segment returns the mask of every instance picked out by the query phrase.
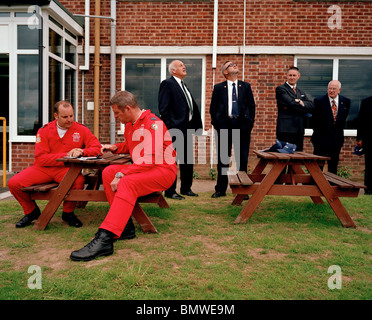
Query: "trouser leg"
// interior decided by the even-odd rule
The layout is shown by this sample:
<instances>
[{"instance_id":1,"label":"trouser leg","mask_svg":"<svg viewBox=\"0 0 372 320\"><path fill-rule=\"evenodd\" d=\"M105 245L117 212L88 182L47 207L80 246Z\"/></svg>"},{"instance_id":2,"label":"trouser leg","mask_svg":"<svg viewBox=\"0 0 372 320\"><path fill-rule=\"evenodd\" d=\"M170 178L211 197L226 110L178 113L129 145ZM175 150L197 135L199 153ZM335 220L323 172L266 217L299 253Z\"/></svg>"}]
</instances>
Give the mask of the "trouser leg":
<instances>
[{"instance_id":1,"label":"trouser leg","mask_svg":"<svg viewBox=\"0 0 372 320\"><path fill-rule=\"evenodd\" d=\"M120 236L128 220L131 215L136 201L138 197L146 195L156 191L162 191L168 188L174 182L175 172L167 168L159 167L153 167L152 169L139 173L128 174L121 178L116 192L109 191L107 188L111 189L110 185L112 178L109 182L105 180L103 181L106 194L108 199L110 198L111 203L109 211L100 228L107 230L119 236ZM106 172L103 178L106 179L110 179L107 174L110 172ZM103 171L105 172L107 168ZM117 170L117 168L112 169Z\"/></svg>"}]
</instances>

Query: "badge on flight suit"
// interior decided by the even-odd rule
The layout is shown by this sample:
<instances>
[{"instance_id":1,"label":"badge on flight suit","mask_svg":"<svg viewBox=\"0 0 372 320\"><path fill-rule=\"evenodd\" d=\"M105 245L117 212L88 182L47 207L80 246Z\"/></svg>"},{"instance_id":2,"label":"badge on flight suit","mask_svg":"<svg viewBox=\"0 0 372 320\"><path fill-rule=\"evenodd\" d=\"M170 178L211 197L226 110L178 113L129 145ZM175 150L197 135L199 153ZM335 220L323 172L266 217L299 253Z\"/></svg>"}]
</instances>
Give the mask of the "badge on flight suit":
<instances>
[{"instance_id":1,"label":"badge on flight suit","mask_svg":"<svg viewBox=\"0 0 372 320\"><path fill-rule=\"evenodd\" d=\"M79 132L75 132L75 134L74 132L72 136L73 138L73 142L79 142L80 140L80 133Z\"/></svg>"},{"instance_id":2,"label":"badge on flight suit","mask_svg":"<svg viewBox=\"0 0 372 320\"><path fill-rule=\"evenodd\" d=\"M36 143L37 143L41 142L41 138L39 134L37 134L36 139Z\"/></svg>"}]
</instances>

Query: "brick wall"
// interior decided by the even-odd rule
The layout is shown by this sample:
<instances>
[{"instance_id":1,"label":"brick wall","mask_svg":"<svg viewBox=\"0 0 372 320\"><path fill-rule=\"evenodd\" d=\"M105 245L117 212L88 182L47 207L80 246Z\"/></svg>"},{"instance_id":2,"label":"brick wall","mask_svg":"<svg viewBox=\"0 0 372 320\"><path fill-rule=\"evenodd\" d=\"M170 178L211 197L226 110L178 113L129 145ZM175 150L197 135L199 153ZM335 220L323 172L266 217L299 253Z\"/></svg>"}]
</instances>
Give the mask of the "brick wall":
<instances>
[{"instance_id":1,"label":"brick wall","mask_svg":"<svg viewBox=\"0 0 372 320\"><path fill-rule=\"evenodd\" d=\"M291 0L246 0L246 46L349 46L372 47L372 3L354 1L312 2L295 2ZM199 2L117 2L117 46L212 46L213 36L213 20L214 0ZM251 150L264 148L272 145L275 139L276 112L275 87L285 81L285 69L292 65L294 57L290 55L252 55L246 54L244 68L245 80L251 83L257 107L256 114L256 122L252 134ZM244 0L219 0L218 29L218 46L243 46ZM109 143L110 55L101 55L100 82L100 142ZM94 56L90 55L90 70L84 73L84 106L82 104L82 90L81 86L82 72L78 74L79 92L79 121L83 121L93 132L93 111L86 110L86 101L93 101ZM354 144L354 138L349 137L346 142L341 154L341 166L352 167L353 173L360 176L364 166L364 157L358 157L351 154ZM213 87L212 56L206 56L206 107L205 112L206 130L210 129L209 105ZM29 153L34 145L13 143L13 170L17 171L32 162L32 156L18 157L16 153L23 144ZM227 59L236 61L242 69L243 59L241 55L218 55L215 76L215 84L224 80L219 70L221 63ZM338 5L341 9L341 29L329 29L328 21L332 14L326 11L332 5ZM85 0L59 0L72 13L84 14ZM110 20L101 19L101 46L110 46ZM121 80L121 58L117 55L116 76L116 89L120 90ZM101 16L110 16L110 0L101 1ZM94 19L91 19L91 45L94 45ZM313 152L311 144L306 137L305 151ZM205 138L206 152L210 151L210 137ZM90 14L94 15L94 1L91 0ZM117 141L121 141L122 137L117 135ZM251 164L255 161L251 154ZM81 116L84 107L84 120ZM121 125L116 124L117 131Z\"/></svg>"}]
</instances>

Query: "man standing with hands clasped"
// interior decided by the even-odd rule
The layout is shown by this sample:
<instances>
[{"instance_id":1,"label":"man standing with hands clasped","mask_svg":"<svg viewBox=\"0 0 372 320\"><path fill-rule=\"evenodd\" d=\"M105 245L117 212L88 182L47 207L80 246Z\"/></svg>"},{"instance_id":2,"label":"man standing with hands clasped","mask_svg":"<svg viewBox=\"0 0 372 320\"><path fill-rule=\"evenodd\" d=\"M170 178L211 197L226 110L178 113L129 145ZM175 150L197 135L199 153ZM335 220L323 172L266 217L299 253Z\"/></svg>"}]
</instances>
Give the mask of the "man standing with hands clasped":
<instances>
[{"instance_id":1,"label":"man standing with hands clasped","mask_svg":"<svg viewBox=\"0 0 372 320\"><path fill-rule=\"evenodd\" d=\"M180 163L180 181L181 179L180 194L188 196L199 196L191 190L193 179L193 164L194 160L193 143L193 139L192 134L195 134L197 130L202 129L202 123L199 108L192 95L183 80L187 74L186 67L182 61L178 60L174 60L169 65L169 73L173 76L161 82L158 95L158 106L161 118L164 122L171 134L173 139L174 146L177 152L177 159ZM176 192L177 178L171 187L165 191L165 196L169 198L180 200L185 198Z\"/></svg>"},{"instance_id":2,"label":"man standing with hands clasped","mask_svg":"<svg viewBox=\"0 0 372 320\"><path fill-rule=\"evenodd\" d=\"M255 119L255 103L250 84L246 82L238 80L239 69L237 64L230 61L225 61L221 67L221 72L227 80L214 86L210 107L211 122L216 131L216 141L218 162L217 167L218 174L215 192L211 197L214 198L225 196L228 183L227 171L229 166L232 148L233 144L237 165L237 170L247 172L248 159L251 133Z\"/></svg>"}]
</instances>

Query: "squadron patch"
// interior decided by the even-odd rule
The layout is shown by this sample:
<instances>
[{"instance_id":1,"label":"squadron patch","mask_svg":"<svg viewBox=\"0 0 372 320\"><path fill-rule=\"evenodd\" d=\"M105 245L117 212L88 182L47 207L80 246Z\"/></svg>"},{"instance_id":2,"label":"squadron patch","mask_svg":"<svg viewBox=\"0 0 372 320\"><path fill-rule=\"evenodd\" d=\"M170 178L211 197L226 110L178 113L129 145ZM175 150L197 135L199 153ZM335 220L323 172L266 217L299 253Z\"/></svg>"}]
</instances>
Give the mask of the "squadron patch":
<instances>
[{"instance_id":1,"label":"squadron patch","mask_svg":"<svg viewBox=\"0 0 372 320\"><path fill-rule=\"evenodd\" d=\"M37 143L41 142L41 138L39 134L37 134L36 139L36 143Z\"/></svg>"},{"instance_id":2,"label":"squadron patch","mask_svg":"<svg viewBox=\"0 0 372 320\"><path fill-rule=\"evenodd\" d=\"M154 122L151 126L151 127L153 130L157 130L158 129L158 125L155 123Z\"/></svg>"},{"instance_id":3,"label":"squadron patch","mask_svg":"<svg viewBox=\"0 0 372 320\"><path fill-rule=\"evenodd\" d=\"M80 140L80 133L78 132L74 132L72 136L73 136L73 142L79 142Z\"/></svg>"}]
</instances>

